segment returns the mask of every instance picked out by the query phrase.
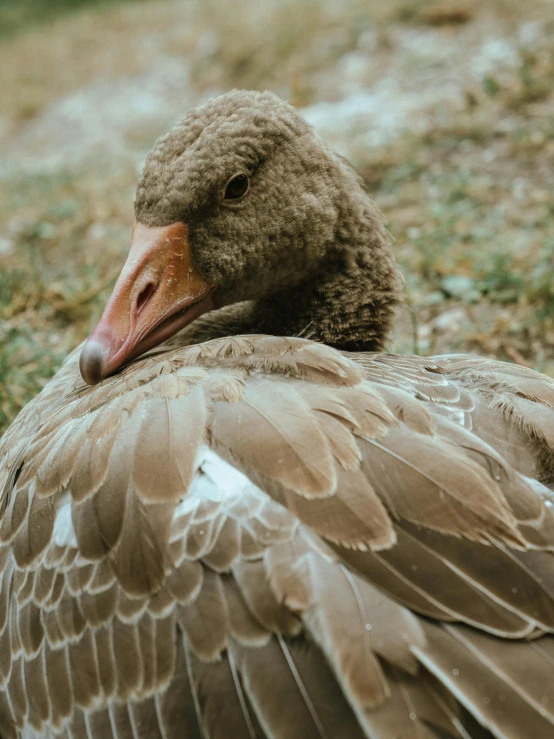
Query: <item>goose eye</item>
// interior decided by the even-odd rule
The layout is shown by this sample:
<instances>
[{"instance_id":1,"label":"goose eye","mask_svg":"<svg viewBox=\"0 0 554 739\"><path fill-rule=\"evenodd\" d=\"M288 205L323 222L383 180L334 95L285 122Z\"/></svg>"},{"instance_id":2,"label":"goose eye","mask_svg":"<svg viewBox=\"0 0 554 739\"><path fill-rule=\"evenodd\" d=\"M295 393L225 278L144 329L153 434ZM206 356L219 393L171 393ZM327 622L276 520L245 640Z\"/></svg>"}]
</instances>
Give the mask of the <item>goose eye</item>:
<instances>
[{"instance_id":1,"label":"goose eye","mask_svg":"<svg viewBox=\"0 0 554 739\"><path fill-rule=\"evenodd\" d=\"M223 198L224 201L232 201L237 200L245 195L249 187L249 180L247 176L243 174L238 174L230 179L225 187Z\"/></svg>"}]
</instances>

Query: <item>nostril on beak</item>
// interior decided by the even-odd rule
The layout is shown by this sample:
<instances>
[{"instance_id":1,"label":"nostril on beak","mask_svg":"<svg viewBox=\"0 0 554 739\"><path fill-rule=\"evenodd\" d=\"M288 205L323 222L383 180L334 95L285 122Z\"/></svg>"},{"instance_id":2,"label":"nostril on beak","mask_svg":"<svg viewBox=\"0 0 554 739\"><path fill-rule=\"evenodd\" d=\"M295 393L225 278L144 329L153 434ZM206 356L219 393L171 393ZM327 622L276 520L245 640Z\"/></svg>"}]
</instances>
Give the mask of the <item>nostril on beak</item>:
<instances>
[{"instance_id":1,"label":"nostril on beak","mask_svg":"<svg viewBox=\"0 0 554 739\"><path fill-rule=\"evenodd\" d=\"M135 303L136 309L136 315L139 315L143 308L147 304L154 293L156 291L157 285L149 281L141 291L138 296Z\"/></svg>"}]
</instances>

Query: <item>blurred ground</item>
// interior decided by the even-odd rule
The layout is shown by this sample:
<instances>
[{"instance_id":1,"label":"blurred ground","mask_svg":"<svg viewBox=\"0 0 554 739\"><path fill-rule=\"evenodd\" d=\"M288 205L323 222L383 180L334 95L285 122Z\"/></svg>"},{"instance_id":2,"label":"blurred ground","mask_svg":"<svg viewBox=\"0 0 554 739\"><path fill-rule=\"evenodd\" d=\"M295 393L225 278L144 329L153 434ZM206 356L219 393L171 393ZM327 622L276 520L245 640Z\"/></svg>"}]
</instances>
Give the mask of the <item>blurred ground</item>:
<instances>
[{"instance_id":1,"label":"blurred ground","mask_svg":"<svg viewBox=\"0 0 554 739\"><path fill-rule=\"evenodd\" d=\"M229 87L271 88L298 106L321 133L356 165L387 216L406 283L406 301L390 349L424 354L452 351L474 351L529 365L554 376L554 3L547 0L462 0L442 2L413 0L235 0L231 5L211 0L172 0L91 4L85 0L48 0L39 16L31 0L0 0L0 65L2 69L0 145L0 433L57 368L68 351L88 334L99 314L128 247L134 189L139 168L154 139L195 104Z\"/></svg>"}]
</instances>

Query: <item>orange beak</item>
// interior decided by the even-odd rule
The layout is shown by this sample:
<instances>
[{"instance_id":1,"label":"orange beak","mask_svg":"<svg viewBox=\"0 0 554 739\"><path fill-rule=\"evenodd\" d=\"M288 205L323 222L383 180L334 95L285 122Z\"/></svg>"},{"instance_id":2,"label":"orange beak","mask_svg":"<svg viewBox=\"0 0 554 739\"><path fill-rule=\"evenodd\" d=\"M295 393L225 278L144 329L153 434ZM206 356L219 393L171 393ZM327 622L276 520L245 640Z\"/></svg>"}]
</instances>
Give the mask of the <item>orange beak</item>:
<instances>
[{"instance_id":1,"label":"orange beak","mask_svg":"<svg viewBox=\"0 0 554 739\"><path fill-rule=\"evenodd\" d=\"M148 227L135 222L129 255L99 322L83 348L80 359L80 368L83 379L90 385L96 384L133 359L159 344L189 324L197 317L213 308L212 293L213 287L205 281L194 266L189 249L187 227L182 222L163 227Z\"/></svg>"}]
</instances>

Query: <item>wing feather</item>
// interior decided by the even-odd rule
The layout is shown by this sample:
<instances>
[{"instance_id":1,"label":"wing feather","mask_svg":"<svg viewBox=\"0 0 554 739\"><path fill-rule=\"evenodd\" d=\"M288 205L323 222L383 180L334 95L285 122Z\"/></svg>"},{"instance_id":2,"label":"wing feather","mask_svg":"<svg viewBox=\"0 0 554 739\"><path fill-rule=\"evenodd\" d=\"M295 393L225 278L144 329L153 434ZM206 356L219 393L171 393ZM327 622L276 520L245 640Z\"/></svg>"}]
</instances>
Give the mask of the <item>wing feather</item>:
<instances>
[{"instance_id":1,"label":"wing feather","mask_svg":"<svg viewBox=\"0 0 554 739\"><path fill-rule=\"evenodd\" d=\"M336 485L336 474L331 453L326 438L309 408L294 391L266 379L250 380L245 390L243 401L232 404L219 402L212 428L218 446L231 450L234 458L245 468L258 466L260 459L264 458L263 472L264 476L294 490L308 498L332 494Z\"/></svg>"},{"instance_id":2,"label":"wing feather","mask_svg":"<svg viewBox=\"0 0 554 739\"><path fill-rule=\"evenodd\" d=\"M206 408L204 393L199 387L193 387L186 396L170 399L151 396L141 404L142 420L135 447L132 477L138 495L144 502L168 502L177 501L186 493L193 475L198 448L203 439L205 426Z\"/></svg>"},{"instance_id":3,"label":"wing feather","mask_svg":"<svg viewBox=\"0 0 554 739\"><path fill-rule=\"evenodd\" d=\"M550 688L554 672L554 611L554 519L550 486L554 471L554 384L527 370L465 357L401 358L384 355L346 355L301 339L247 336L156 352L93 389L76 385L76 358L72 359L5 436L0 448L0 573L0 727L9 722L78 739L100 736L136 739L144 732L154 737L265 739L442 738L549 736L553 729Z\"/></svg>"}]
</instances>

